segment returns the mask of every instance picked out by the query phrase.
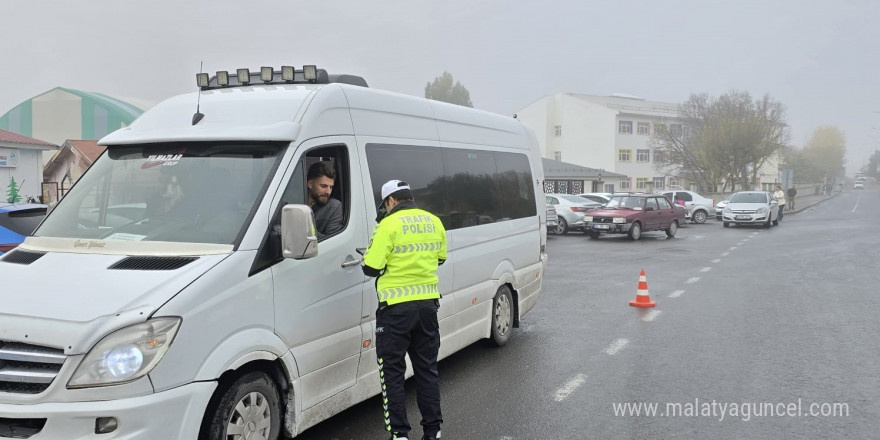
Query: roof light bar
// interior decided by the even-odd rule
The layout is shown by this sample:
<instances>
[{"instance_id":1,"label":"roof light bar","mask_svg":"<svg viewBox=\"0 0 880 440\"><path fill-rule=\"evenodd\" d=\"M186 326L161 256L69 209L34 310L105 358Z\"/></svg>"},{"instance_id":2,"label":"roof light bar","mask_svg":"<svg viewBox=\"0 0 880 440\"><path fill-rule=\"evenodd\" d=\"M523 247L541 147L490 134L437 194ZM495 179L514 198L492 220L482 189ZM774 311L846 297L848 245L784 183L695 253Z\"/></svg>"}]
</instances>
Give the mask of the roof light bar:
<instances>
[{"instance_id":1,"label":"roof light bar","mask_svg":"<svg viewBox=\"0 0 880 440\"><path fill-rule=\"evenodd\" d=\"M304 75L304 79L309 82L315 82L317 79L317 69L316 65L305 65L303 68Z\"/></svg>"},{"instance_id":2,"label":"roof light bar","mask_svg":"<svg viewBox=\"0 0 880 440\"><path fill-rule=\"evenodd\" d=\"M204 89L208 88L209 84L209 78L207 73L199 73L196 75L197 81L197 86L202 89Z\"/></svg>"},{"instance_id":3,"label":"roof light bar","mask_svg":"<svg viewBox=\"0 0 880 440\"><path fill-rule=\"evenodd\" d=\"M227 71L217 71L216 74L216 80L218 85L220 86L224 86L225 87L229 85L229 76Z\"/></svg>"},{"instance_id":4,"label":"roof light bar","mask_svg":"<svg viewBox=\"0 0 880 440\"><path fill-rule=\"evenodd\" d=\"M295 68L292 66L281 66L281 74L282 80L289 83L294 81L295 75Z\"/></svg>"},{"instance_id":5,"label":"roof light bar","mask_svg":"<svg viewBox=\"0 0 880 440\"><path fill-rule=\"evenodd\" d=\"M262 66L261 69L260 77L263 82L268 84L272 82L273 80L274 74L273 69L272 67Z\"/></svg>"},{"instance_id":6,"label":"roof light bar","mask_svg":"<svg viewBox=\"0 0 880 440\"><path fill-rule=\"evenodd\" d=\"M246 85L250 83L250 74L249 69L245 68L241 68L243 69L237 69L237 76L238 82L244 85Z\"/></svg>"}]
</instances>

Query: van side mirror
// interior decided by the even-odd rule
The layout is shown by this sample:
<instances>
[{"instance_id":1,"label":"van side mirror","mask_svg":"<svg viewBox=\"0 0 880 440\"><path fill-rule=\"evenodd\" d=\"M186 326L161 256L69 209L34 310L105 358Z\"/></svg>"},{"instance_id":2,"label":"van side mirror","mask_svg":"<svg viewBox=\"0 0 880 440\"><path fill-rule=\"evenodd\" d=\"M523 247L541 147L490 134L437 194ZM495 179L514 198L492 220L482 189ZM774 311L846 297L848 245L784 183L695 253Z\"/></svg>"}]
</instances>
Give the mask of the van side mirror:
<instances>
[{"instance_id":1,"label":"van side mirror","mask_svg":"<svg viewBox=\"0 0 880 440\"><path fill-rule=\"evenodd\" d=\"M316 229L312 211L307 205L290 204L283 207L281 215L281 229L282 251L284 258L301 259L307 259L312 258L318 255L318 242Z\"/></svg>"}]
</instances>

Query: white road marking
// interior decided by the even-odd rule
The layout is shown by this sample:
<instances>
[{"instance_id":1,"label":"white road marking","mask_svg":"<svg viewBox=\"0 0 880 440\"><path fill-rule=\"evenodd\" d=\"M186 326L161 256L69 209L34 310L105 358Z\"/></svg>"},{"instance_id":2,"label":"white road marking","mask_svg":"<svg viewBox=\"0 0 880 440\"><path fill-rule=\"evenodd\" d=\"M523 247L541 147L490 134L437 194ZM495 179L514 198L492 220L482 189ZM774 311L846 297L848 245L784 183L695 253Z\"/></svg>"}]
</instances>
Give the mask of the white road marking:
<instances>
[{"instance_id":1,"label":"white road marking","mask_svg":"<svg viewBox=\"0 0 880 440\"><path fill-rule=\"evenodd\" d=\"M737 243L738 246L742 246L744 243L745 242L741 242Z\"/></svg>"},{"instance_id":2,"label":"white road marking","mask_svg":"<svg viewBox=\"0 0 880 440\"><path fill-rule=\"evenodd\" d=\"M731 255L729 253L729 252L725 252L720 255L724 257Z\"/></svg>"},{"instance_id":3,"label":"white road marking","mask_svg":"<svg viewBox=\"0 0 880 440\"><path fill-rule=\"evenodd\" d=\"M711 260L711 263L716 264L721 262L721 259L715 259Z\"/></svg>"},{"instance_id":4,"label":"white road marking","mask_svg":"<svg viewBox=\"0 0 880 440\"><path fill-rule=\"evenodd\" d=\"M561 387L562 388L557 389L554 396L554 400L557 402L561 402L567 398L570 395L586 381L586 375L582 374L578 374Z\"/></svg>"},{"instance_id":5,"label":"white road marking","mask_svg":"<svg viewBox=\"0 0 880 440\"><path fill-rule=\"evenodd\" d=\"M851 213L855 213L859 205L859 203L861 199L861 195L859 195L857 199L856 203L854 207L851 211Z\"/></svg>"},{"instance_id":6,"label":"white road marking","mask_svg":"<svg viewBox=\"0 0 880 440\"><path fill-rule=\"evenodd\" d=\"M669 296L671 298L677 298L682 295L685 291L683 290L675 290L677 291L673 291Z\"/></svg>"},{"instance_id":7,"label":"white road marking","mask_svg":"<svg viewBox=\"0 0 880 440\"><path fill-rule=\"evenodd\" d=\"M692 277L685 281L685 284L693 284L699 281L700 279L700 277Z\"/></svg>"},{"instance_id":8,"label":"white road marking","mask_svg":"<svg viewBox=\"0 0 880 440\"><path fill-rule=\"evenodd\" d=\"M735 245L734 247L730 247L729 250L736 250L737 248Z\"/></svg>"},{"instance_id":9,"label":"white road marking","mask_svg":"<svg viewBox=\"0 0 880 440\"><path fill-rule=\"evenodd\" d=\"M614 355L624 347L628 344L628 340L622 338L614 341L606 348L602 351L609 355Z\"/></svg>"},{"instance_id":10,"label":"white road marking","mask_svg":"<svg viewBox=\"0 0 880 440\"><path fill-rule=\"evenodd\" d=\"M661 312L661 311L655 309L650 311L640 318L644 322L650 322L654 320Z\"/></svg>"},{"instance_id":11,"label":"white road marking","mask_svg":"<svg viewBox=\"0 0 880 440\"><path fill-rule=\"evenodd\" d=\"M513 437L507 436L503 436L498 440L513 440Z\"/></svg>"},{"instance_id":12,"label":"white road marking","mask_svg":"<svg viewBox=\"0 0 880 440\"><path fill-rule=\"evenodd\" d=\"M701 273L705 273L710 271L713 268L709 267L703 267L700 271Z\"/></svg>"}]
</instances>

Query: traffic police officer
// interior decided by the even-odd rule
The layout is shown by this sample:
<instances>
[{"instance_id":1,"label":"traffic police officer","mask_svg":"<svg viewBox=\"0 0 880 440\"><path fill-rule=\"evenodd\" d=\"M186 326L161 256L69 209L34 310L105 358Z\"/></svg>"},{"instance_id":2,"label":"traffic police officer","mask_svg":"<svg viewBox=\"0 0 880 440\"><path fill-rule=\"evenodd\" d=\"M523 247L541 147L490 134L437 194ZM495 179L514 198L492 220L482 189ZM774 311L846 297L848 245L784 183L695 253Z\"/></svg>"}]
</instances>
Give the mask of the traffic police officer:
<instances>
[{"instance_id":1,"label":"traffic police officer","mask_svg":"<svg viewBox=\"0 0 880 440\"><path fill-rule=\"evenodd\" d=\"M439 306L437 267L446 260L446 239L445 230L439 218L417 207L413 200L411 189L404 181L392 180L382 185L381 194L386 214L377 224L369 247L364 254L363 272L369 276L378 277L376 283L379 305L376 315L376 351L383 397L385 424L393 439L407 439L411 428L406 413L404 385L406 364L405 355L409 353L415 376L418 405L422 416L423 440L440 439L441 412L437 360L440 341L437 313Z\"/></svg>"}]
</instances>

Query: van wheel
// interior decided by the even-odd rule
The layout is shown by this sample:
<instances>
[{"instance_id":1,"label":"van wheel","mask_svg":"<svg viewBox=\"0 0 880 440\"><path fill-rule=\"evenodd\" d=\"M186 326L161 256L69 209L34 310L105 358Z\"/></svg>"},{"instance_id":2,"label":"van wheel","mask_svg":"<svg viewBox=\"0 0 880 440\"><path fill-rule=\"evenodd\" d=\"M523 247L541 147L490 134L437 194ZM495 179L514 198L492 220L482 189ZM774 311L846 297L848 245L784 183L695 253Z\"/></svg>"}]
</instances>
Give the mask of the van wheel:
<instances>
[{"instance_id":1,"label":"van wheel","mask_svg":"<svg viewBox=\"0 0 880 440\"><path fill-rule=\"evenodd\" d=\"M706 222L708 218L707 212L702 210L698 210L692 214L692 218L693 222L698 224L702 224Z\"/></svg>"},{"instance_id":2,"label":"van wheel","mask_svg":"<svg viewBox=\"0 0 880 440\"><path fill-rule=\"evenodd\" d=\"M640 238L641 234L641 224L638 222L634 222L631 227L628 233L628 235L631 240L637 240Z\"/></svg>"},{"instance_id":3,"label":"van wheel","mask_svg":"<svg viewBox=\"0 0 880 440\"><path fill-rule=\"evenodd\" d=\"M492 324L491 339L496 346L500 347L506 344L510 337L513 327L514 315L513 317L514 309L512 299L512 294L509 287L505 285L499 288L493 300Z\"/></svg>"},{"instance_id":4,"label":"van wheel","mask_svg":"<svg viewBox=\"0 0 880 440\"><path fill-rule=\"evenodd\" d=\"M267 374L255 370L240 377L225 387L222 381L213 398L204 418L200 440L276 440L280 432L280 417L279 394L277 388Z\"/></svg>"},{"instance_id":5,"label":"van wheel","mask_svg":"<svg viewBox=\"0 0 880 440\"><path fill-rule=\"evenodd\" d=\"M667 229L666 230L666 235L670 238L674 237L677 231L678 227L678 222L677 220L673 220L669 225Z\"/></svg>"}]
</instances>

